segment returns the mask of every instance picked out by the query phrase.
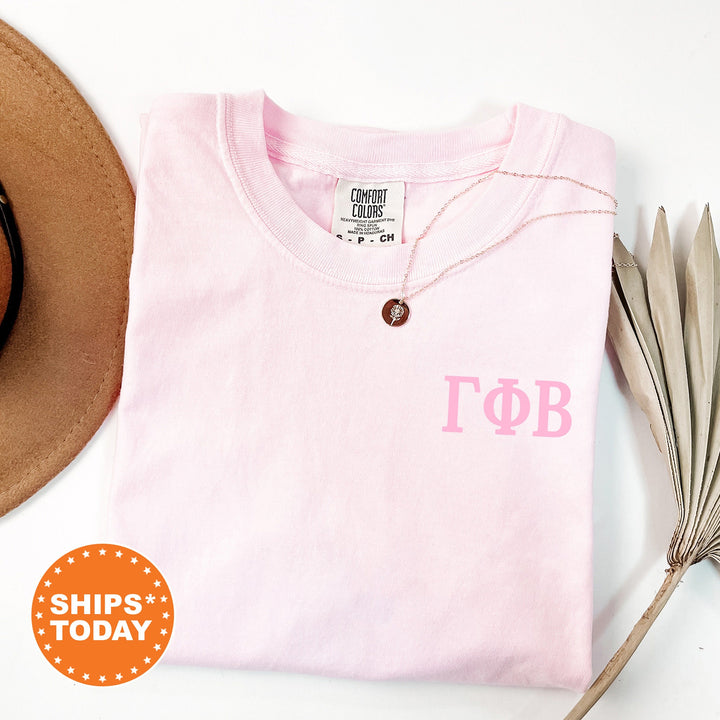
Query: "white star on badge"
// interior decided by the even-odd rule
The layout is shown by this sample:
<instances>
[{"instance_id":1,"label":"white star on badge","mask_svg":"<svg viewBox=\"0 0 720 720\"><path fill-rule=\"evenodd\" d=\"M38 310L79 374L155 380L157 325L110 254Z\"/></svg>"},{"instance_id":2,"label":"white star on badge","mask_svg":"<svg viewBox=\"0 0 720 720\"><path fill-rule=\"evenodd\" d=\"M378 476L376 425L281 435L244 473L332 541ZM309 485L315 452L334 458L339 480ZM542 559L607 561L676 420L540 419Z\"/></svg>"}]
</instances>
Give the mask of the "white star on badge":
<instances>
[{"instance_id":1,"label":"white star on badge","mask_svg":"<svg viewBox=\"0 0 720 720\"><path fill-rule=\"evenodd\" d=\"M44 596L40 595L42 596L38 596L37 600L41 603L44 602Z\"/></svg>"},{"instance_id":2,"label":"white star on badge","mask_svg":"<svg viewBox=\"0 0 720 720\"><path fill-rule=\"evenodd\" d=\"M122 551L118 550L115 554L118 558L122 557L123 554Z\"/></svg>"},{"instance_id":3,"label":"white star on badge","mask_svg":"<svg viewBox=\"0 0 720 720\"><path fill-rule=\"evenodd\" d=\"M156 587L159 587L161 584L162 583L158 580L157 579L154 583L155 588Z\"/></svg>"},{"instance_id":4,"label":"white star on badge","mask_svg":"<svg viewBox=\"0 0 720 720\"><path fill-rule=\"evenodd\" d=\"M85 673L84 673L82 677L83 677L83 680L89 680L89 674Z\"/></svg>"},{"instance_id":5,"label":"white star on badge","mask_svg":"<svg viewBox=\"0 0 720 720\"><path fill-rule=\"evenodd\" d=\"M156 644L153 646L156 651L161 649L161 645L160 644Z\"/></svg>"},{"instance_id":6,"label":"white star on badge","mask_svg":"<svg viewBox=\"0 0 720 720\"><path fill-rule=\"evenodd\" d=\"M170 613L166 612L161 616L165 619L167 619L169 618L169 614Z\"/></svg>"},{"instance_id":7,"label":"white star on badge","mask_svg":"<svg viewBox=\"0 0 720 720\"><path fill-rule=\"evenodd\" d=\"M40 635L44 635L45 634L45 630L42 628L41 627L38 631L39 636Z\"/></svg>"},{"instance_id":8,"label":"white star on badge","mask_svg":"<svg viewBox=\"0 0 720 720\"><path fill-rule=\"evenodd\" d=\"M45 650L48 651L51 649L51 645L50 644L46 644L44 647Z\"/></svg>"},{"instance_id":9,"label":"white star on badge","mask_svg":"<svg viewBox=\"0 0 720 720\"><path fill-rule=\"evenodd\" d=\"M165 635L167 634L167 629L163 628L162 630L161 628L160 634L164 636Z\"/></svg>"},{"instance_id":10,"label":"white star on badge","mask_svg":"<svg viewBox=\"0 0 720 720\"><path fill-rule=\"evenodd\" d=\"M61 658L56 656L55 661L56 664L60 664L61 662Z\"/></svg>"},{"instance_id":11,"label":"white star on badge","mask_svg":"<svg viewBox=\"0 0 720 720\"><path fill-rule=\"evenodd\" d=\"M139 671L138 670L137 668L133 666L131 669L131 673L134 674L135 674Z\"/></svg>"},{"instance_id":12,"label":"white star on badge","mask_svg":"<svg viewBox=\"0 0 720 720\"><path fill-rule=\"evenodd\" d=\"M99 678L99 681L104 683L106 680L105 676L103 675L102 674Z\"/></svg>"},{"instance_id":13,"label":"white star on badge","mask_svg":"<svg viewBox=\"0 0 720 720\"><path fill-rule=\"evenodd\" d=\"M83 553L83 557L86 558L90 556L90 552L87 550L86 549Z\"/></svg>"},{"instance_id":14,"label":"white star on badge","mask_svg":"<svg viewBox=\"0 0 720 720\"><path fill-rule=\"evenodd\" d=\"M42 617L42 612L37 612L36 614L36 618L39 619L43 618Z\"/></svg>"},{"instance_id":15,"label":"white star on badge","mask_svg":"<svg viewBox=\"0 0 720 720\"><path fill-rule=\"evenodd\" d=\"M145 664L149 664L151 662L151 658L146 656L144 659Z\"/></svg>"},{"instance_id":16,"label":"white star on badge","mask_svg":"<svg viewBox=\"0 0 720 720\"><path fill-rule=\"evenodd\" d=\"M69 667L67 670L68 674L72 674L74 673L74 669L73 667Z\"/></svg>"},{"instance_id":17,"label":"white star on badge","mask_svg":"<svg viewBox=\"0 0 720 720\"><path fill-rule=\"evenodd\" d=\"M100 555L103 556L106 554L106 550L104 549L100 549L99 552Z\"/></svg>"},{"instance_id":18,"label":"white star on badge","mask_svg":"<svg viewBox=\"0 0 720 720\"><path fill-rule=\"evenodd\" d=\"M145 567L143 572L146 574L149 574L151 571L149 567Z\"/></svg>"},{"instance_id":19,"label":"white star on badge","mask_svg":"<svg viewBox=\"0 0 720 720\"><path fill-rule=\"evenodd\" d=\"M72 564L74 563L74 559L73 557L69 557L67 560L68 564Z\"/></svg>"},{"instance_id":20,"label":"white star on badge","mask_svg":"<svg viewBox=\"0 0 720 720\"><path fill-rule=\"evenodd\" d=\"M59 567L56 567L54 571L56 574L60 574L62 571L63 570Z\"/></svg>"},{"instance_id":21,"label":"white star on badge","mask_svg":"<svg viewBox=\"0 0 720 720\"><path fill-rule=\"evenodd\" d=\"M121 673L117 673L115 677L116 680L122 680L123 677Z\"/></svg>"},{"instance_id":22,"label":"white star on badge","mask_svg":"<svg viewBox=\"0 0 720 720\"><path fill-rule=\"evenodd\" d=\"M50 580L46 580L44 584L46 587L50 587L52 583L51 582Z\"/></svg>"},{"instance_id":23,"label":"white star on badge","mask_svg":"<svg viewBox=\"0 0 720 720\"><path fill-rule=\"evenodd\" d=\"M136 564L138 562L137 557L133 557L131 560L132 565L133 564Z\"/></svg>"}]
</instances>

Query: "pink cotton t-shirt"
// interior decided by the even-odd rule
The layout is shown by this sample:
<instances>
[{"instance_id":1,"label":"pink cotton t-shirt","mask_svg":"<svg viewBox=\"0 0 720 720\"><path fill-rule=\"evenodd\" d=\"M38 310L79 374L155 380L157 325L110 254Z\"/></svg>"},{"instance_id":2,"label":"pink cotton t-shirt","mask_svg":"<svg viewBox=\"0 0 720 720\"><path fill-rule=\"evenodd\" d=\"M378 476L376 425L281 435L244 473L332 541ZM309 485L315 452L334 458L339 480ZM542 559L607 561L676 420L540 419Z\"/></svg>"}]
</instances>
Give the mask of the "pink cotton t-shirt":
<instances>
[{"instance_id":1,"label":"pink cotton t-shirt","mask_svg":"<svg viewBox=\"0 0 720 720\"><path fill-rule=\"evenodd\" d=\"M109 508L110 540L133 547L157 564L172 590L177 622L162 662L253 669L269 669L363 679L395 678L585 689L592 678L592 491L596 406L609 303L615 183L615 146L610 136L558 114L520 103L485 121L446 129L410 132L329 123L290 113L258 90L237 94L186 94L161 96L144 119L122 390L118 405L118 437ZM551 179L495 173L451 203L417 244L406 294L423 287L450 265L489 247L407 301L411 314L404 325L391 328L380 315L387 299L398 298L414 241L449 198L496 169ZM537 215L585 209L602 212L533 219Z\"/></svg>"}]
</instances>

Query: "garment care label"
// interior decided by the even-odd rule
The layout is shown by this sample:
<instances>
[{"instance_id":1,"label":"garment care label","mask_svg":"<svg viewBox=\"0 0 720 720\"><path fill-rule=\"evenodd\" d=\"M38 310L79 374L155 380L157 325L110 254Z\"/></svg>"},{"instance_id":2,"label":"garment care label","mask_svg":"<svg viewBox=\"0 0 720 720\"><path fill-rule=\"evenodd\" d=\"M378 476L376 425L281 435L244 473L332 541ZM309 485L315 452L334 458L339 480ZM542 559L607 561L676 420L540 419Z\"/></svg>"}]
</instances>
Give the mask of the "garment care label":
<instances>
[{"instance_id":1,"label":"garment care label","mask_svg":"<svg viewBox=\"0 0 720 720\"><path fill-rule=\"evenodd\" d=\"M339 178L336 187L331 232L337 237L346 241L367 246L384 246L394 244L401 244L404 207L405 181L390 181L378 183L363 182Z\"/></svg>"}]
</instances>

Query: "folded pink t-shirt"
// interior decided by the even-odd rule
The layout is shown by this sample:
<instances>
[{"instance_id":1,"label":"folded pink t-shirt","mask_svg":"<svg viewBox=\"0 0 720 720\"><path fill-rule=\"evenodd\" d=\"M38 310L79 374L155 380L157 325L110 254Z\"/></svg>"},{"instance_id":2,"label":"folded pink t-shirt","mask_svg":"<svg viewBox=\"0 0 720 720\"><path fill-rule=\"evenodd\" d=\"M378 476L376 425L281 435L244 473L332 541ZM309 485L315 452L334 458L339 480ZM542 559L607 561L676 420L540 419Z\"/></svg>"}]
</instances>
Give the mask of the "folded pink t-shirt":
<instances>
[{"instance_id":1,"label":"folded pink t-shirt","mask_svg":"<svg viewBox=\"0 0 720 720\"><path fill-rule=\"evenodd\" d=\"M269 669L362 679L408 679L585 689L592 678L592 492L596 406L609 303L615 184L615 145L608 135L556 113L519 103L483 122L427 131L403 131L329 123L283 110L260 89L238 94L176 94L159 97L144 117L125 355L109 513L111 540L139 550L160 567L172 590L177 622L162 662L251 669ZM414 242L446 202L457 195L416 246L405 294L438 280L407 300L408 321L390 326L380 314L386 301L399 298Z\"/></svg>"}]
</instances>

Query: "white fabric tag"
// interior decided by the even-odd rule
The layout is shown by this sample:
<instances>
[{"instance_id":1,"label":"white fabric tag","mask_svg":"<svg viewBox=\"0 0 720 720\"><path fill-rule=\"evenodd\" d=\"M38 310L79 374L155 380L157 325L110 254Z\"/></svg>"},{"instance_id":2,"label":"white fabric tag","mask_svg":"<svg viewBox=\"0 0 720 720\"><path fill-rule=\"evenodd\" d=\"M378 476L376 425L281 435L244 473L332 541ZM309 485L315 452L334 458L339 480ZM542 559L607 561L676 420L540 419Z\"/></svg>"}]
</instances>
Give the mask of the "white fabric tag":
<instances>
[{"instance_id":1,"label":"white fabric tag","mask_svg":"<svg viewBox=\"0 0 720 720\"><path fill-rule=\"evenodd\" d=\"M405 181L363 182L339 178L336 184L331 233L342 240L366 246L385 246L393 244L401 244L404 207Z\"/></svg>"}]
</instances>

